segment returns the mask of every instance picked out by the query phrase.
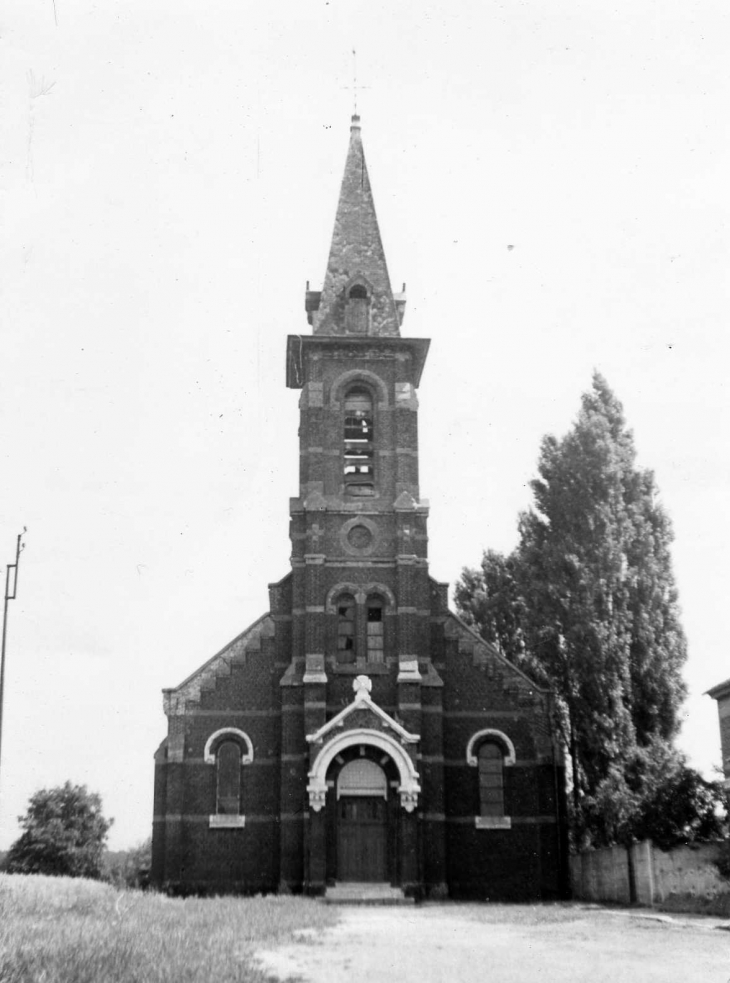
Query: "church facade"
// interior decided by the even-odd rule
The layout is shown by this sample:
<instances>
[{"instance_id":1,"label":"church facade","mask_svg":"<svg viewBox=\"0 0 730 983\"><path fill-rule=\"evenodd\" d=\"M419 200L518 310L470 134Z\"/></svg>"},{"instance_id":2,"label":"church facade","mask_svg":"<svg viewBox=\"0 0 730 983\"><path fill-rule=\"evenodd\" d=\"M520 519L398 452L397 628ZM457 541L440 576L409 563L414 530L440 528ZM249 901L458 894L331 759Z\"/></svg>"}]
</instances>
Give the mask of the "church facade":
<instances>
[{"instance_id":1,"label":"church facade","mask_svg":"<svg viewBox=\"0 0 730 983\"><path fill-rule=\"evenodd\" d=\"M418 390L430 342L400 335L406 297L391 290L363 150L358 116L354 118L323 290L306 292L305 307L312 332L287 338L286 385L300 391L300 476L298 496L290 500L291 571L269 589L269 610L176 688L163 691L169 733L155 755L152 881L174 892L303 892L316 895L347 882L389 884L414 898L551 899L565 894L567 859L562 755L551 725L551 697L449 611L446 585L428 576L428 507L419 493Z\"/></svg>"}]
</instances>

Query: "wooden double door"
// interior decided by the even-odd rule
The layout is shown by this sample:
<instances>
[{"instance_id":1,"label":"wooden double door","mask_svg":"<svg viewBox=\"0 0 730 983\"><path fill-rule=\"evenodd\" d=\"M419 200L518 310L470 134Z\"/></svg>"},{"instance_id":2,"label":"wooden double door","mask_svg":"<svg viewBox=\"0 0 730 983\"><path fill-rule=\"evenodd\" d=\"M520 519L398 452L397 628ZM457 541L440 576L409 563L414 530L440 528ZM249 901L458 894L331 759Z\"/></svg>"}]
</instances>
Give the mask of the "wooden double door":
<instances>
[{"instance_id":1,"label":"wooden double door","mask_svg":"<svg viewBox=\"0 0 730 983\"><path fill-rule=\"evenodd\" d=\"M388 848L387 803L384 797L343 795L337 802L337 881L383 882L388 880L387 862Z\"/></svg>"}]
</instances>

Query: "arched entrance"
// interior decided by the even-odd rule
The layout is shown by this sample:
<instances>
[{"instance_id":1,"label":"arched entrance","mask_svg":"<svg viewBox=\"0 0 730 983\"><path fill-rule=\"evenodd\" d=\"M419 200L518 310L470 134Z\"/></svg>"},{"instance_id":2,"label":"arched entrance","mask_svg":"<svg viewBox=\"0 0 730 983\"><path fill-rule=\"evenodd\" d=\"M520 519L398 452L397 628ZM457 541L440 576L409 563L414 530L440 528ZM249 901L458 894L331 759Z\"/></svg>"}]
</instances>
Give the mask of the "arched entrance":
<instances>
[{"instance_id":1,"label":"arched entrance","mask_svg":"<svg viewBox=\"0 0 730 983\"><path fill-rule=\"evenodd\" d=\"M421 739L410 733L370 699L371 680L365 676L358 676L353 683L354 702L305 739L318 751L313 755L307 788L310 809L308 885L311 891L345 880L385 881L413 890L418 881L417 825L416 808L421 790L412 747ZM347 717L357 712L373 721L371 726L344 727Z\"/></svg>"},{"instance_id":2,"label":"arched entrance","mask_svg":"<svg viewBox=\"0 0 730 983\"><path fill-rule=\"evenodd\" d=\"M380 764L366 756L358 756L341 767L336 782L336 881L383 882L390 879L388 859L388 782L385 772Z\"/></svg>"},{"instance_id":3,"label":"arched entrance","mask_svg":"<svg viewBox=\"0 0 730 983\"><path fill-rule=\"evenodd\" d=\"M400 802L399 789L401 782L397 762L379 746L363 742L339 748L326 770L327 795L325 807L326 883L330 884L347 882L398 883L400 875L400 815L403 811Z\"/></svg>"}]
</instances>

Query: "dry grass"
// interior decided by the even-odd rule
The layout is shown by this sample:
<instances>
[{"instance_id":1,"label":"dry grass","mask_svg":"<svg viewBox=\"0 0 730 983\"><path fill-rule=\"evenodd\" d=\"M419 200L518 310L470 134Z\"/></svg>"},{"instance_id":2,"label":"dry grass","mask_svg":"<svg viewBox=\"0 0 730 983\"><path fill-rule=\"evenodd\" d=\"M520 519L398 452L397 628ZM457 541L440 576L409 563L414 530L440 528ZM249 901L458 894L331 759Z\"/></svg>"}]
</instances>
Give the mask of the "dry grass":
<instances>
[{"instance_id":1,"label":"dry grass","mask_svg":"<svg viewBox=\"0 0 730 983\"><path fill-rule=\"evenodd\" d=\"M171 983L263 983L268 977L252 963L252 951L269 941L286 939L297 929L328 926L336 920L333 910L304 899L276 897L241 899L171 899L161 895L119 891L106 884L79 879L0 875L0 982L5 983Z\"/></svg>"}]
</instances>

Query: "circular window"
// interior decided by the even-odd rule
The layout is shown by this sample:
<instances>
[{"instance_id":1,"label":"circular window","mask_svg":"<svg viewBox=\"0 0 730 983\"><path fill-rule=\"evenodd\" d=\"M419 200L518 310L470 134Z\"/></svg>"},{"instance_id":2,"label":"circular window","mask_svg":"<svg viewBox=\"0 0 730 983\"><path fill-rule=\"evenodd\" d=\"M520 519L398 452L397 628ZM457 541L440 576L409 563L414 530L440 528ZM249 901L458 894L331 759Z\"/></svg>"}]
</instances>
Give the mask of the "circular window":
<instances>
[{"instance_id":1,"label":"circular window","mask_svg":"<svg viewBox=\"0 0 730 983\"><path fill-rule=\"evenodd\" d=\"M377 547L379 537L377 524L368 518L361 515L345 521L340 530L340 542L345 552L354 556L370 556Z\"/></svg>"},{"instance_id":2,"label":"circular window","mask_svg":"<svg viewBox=\"0 0 730 983\"><path fill-rule=\"evenodd\" d=\"M364 549L371 545L373 538L371 531L363 525L356 525L350 529L347 535L347 539L349 544L356 549Z\"/></svg>"}]
</instances>

